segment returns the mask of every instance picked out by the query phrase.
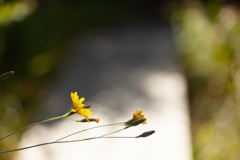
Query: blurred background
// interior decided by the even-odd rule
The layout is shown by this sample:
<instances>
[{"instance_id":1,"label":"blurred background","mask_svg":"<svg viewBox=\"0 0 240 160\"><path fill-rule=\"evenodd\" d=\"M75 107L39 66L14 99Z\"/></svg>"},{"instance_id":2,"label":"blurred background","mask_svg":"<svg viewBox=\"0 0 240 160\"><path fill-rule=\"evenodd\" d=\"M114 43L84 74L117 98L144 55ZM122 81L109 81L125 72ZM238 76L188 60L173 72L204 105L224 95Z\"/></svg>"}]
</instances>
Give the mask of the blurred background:
<instances>
[{"instance_id":1,"label":"blurred background","mask_svg":"<svg viewBox=\"0 0 240 160\"><path fill-rule=\"evenodd\" d=\"M215 159L219 160L224 159L236 160L240 158L239 148L240 144L239 105L240 87L238 83L240 76L239 64L240 38L240 13L238 1L219 1L213 0L199 1L195 0L187 1L107 1L85 1L61 0L55 1L39 0L0 0L0 74L14 69L15 73L12 77L0 82L0 137L35 122L52 117L61 115L71 110L70 92L78 92L79 96L87 98L85 102L93 105L93 116L102 118L102 124L129 120L137 109L143 109L149 121L149 126L157 131L153 136L138 142L134 141L138 146L135 152L142 152L138 155L128 155L129 150L125 149L122 153L126 159L135 158L167 159L202 160ZM2 151L32 144L41 143L39 137L47 141L62 137L51 136L50 133L63 132L59 128L64 130L65 122L64 124L52 123L46 124L45 128L36 128L32 131L20 133L0 141L0 150ZM28 152L1 154L0 159L27 159L31 152L39 154L39 150ZM48 152L41 150L40 159L59 159L55 156L60 149L52 148L47 148ZM129 143L130 148L134 146L129 140L121 143L106 141L97 142L108 148L124 149L115 147ZM111 155L102 155L96 151L96 155L101 159L112 159ZM138 147L145 144L145 152ZM116 156L121 157L115 150L111 150ZM82 145L78 144L73 144L81 150ZM62 151L66 151L66 146L62 145ZM71 143L67 148L74 148ZM50 136L46 140L46 133Z\"/></svg>"}]
</instances>

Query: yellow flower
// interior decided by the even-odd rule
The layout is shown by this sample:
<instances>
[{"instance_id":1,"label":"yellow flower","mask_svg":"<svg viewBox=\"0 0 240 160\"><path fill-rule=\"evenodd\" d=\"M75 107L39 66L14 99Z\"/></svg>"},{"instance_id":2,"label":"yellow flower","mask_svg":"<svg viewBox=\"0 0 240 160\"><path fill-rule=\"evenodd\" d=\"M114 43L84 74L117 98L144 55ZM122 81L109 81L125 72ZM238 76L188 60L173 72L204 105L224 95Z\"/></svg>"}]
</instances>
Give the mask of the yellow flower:
<instances>
[{"instance_id":1,"label":"yellow flower","mask_svg":"<svg viewBox=\"0 0 240 160\"><path fill-rule=\"evenodd\" d=\"M80 100L79 97L77 94L77 92L74 93L74 95L71 91L71 96L73 104L73 110L72 108L71 112L75 112L86 118L89 123L89 120L87 116L92 114L93 113L89 110L91 109L88 109L84 108L84 104L82 103L85 99L83 96Z\"/></svg>"},{"instance_id":2,"label":"yellow flower","mask_svg":"<svg viewBox=\"0 0 240 160\"><path fill-rule=\"evenodd\" d=\"M142 112L144 111L141 110L139 110L135 112L132 119L134 120L143 119L145 118L143 114L142 116ZM147 124L147 123L146 119L143 123L142 121L142 124Z\"/></svg>"}]
</instances>

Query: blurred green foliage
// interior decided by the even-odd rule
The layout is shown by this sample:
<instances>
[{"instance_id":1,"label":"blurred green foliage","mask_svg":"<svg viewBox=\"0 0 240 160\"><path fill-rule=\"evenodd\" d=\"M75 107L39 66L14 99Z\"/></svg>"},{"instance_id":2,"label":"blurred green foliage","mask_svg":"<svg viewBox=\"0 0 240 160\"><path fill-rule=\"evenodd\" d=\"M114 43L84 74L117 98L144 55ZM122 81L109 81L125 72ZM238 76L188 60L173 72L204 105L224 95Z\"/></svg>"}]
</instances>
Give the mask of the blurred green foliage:
<instances>
[{"instance_id":1,"label":"blurred green foliage","mask_svg":"<svg viewBox=\"0 0 240 160\"><path fill-rule=\"evenodd\" d=\"M71 0L0 0L0 74L12 70L16 73L7 79L0 81L0 137L37 121L41 109L38 102L42 99L50 94L50 86L54 84L58 74L58 70L62 69L67 60L70 55L67 50L68 46L72 44L72 39L90 31L98 31L103 27L106 29L120 23L139 19L139 15L145 18L153 15L158 14L158 2L151 1L151 2L119 0L114 1L108 0L104 0L100 1L96 0L91 1L83 0L79 1ZM0 141L0 150L9 150L17 147L21 134L17 134ZM14 153L0 155L0 159L12 159ZM58 116L57 114L52 116Z\"/></svg>"},{"instance_id":2,"label":"blurred green foliage","mask_svg":"<svg viewBox=\"0 0 240 160\"><path fill-rule=\"evenodd\" d=\"M240 159L239 146L240 148L240 125L239 121L240 89L239 87L240 69L240 13L239 6L235 4L224 4L223 1L209 1L202 3L193 0L191 3L182 4L182 8L174 11L172 19L172 24L175 35L175 39L184 67L188 79L191 110L193 141L193 146L194 158L197 160L235 160Z\"/></svg>"},{"instance_id":3,"label":"blurred green foliage","mask_svg":"<svg viewBox=\"0 0 240 160\"><path fill-rule=\"evenodd\" d=\"M143 12L151 11L149 17L158 10L152 10L153 6L159 7L154 3L146 5L143 2L139 3L132 1L83 1L64 0L58 1L38 0L0 0L0 74L14 69L15 74L7 79L0 81L0 137L27 125L34 119L39 110L37 102L49 93L48 87L54 80L56 69L61 67L69 55L64 54L70 39L75 36L76 32L79 34L86 32L90 29L97 29L102 26L111 28L110 27L121 20L130 21L137 18L136 14L147 15ZM240 70L239 66L240 54L240 13L238 4L224 4L223 1L209 1L202 3L196 1L192 1L187 3L179 5L174 10L172 18L172 24L175 36L176 43L181 57L189 85L189 95L191 107L194 158L197 160L203 160L214 159L218 160L225 159L235 160L240 159L239 149L240 145L239 105L240 89L238 83L240 79ZM16 148L18 144L20 133L0 142L0 150L4 150ZM14 153L0 155L0 159L12 159ZM168 4L175 4L171 2ZM169 11L165 9L164 12Z\"/></svg>"},{"instance_id":4,"label":"blurred green foliage","mask_svg":"<svg viewBox=\"0 0 240 160\"><path fill-rule=\"evenodd\" d=\"M6 134L13 131L17 128L22 126L24 124L24 119L20 118L23 114L23 109L20 100L19 96L12 91L16 89L20 82L15 82L10 79L10 81L8 84L8 79L0 81L0 127L1 125L0 132L0 136L2 137ZM1 0L0 3L0 67L0 73L3 73L9 69L11 70L15 68L11 66L11 61L9 62L5 61L6 54L5 52L8 44L6 35L6 31L12 24L20 21L24 19L25 17L33 12L35 8L33 1L6 1ZM9 139L0 142L0 149L2 150L9 149L13 147L17 147L18 141L19 136L14 136ZM11 159L14 154L9 154L7 155L0 155L0 159ZM14 55L10 57L14 60ZM22 119L23 123L19 123ZM1 67L5 65L7 67Z\"/></svg>"},{"instance_id":5,"label":"blurred green foliage","mask_svg":"<svg viewBox=\"0 0 240 160\"><path fill-rule=\"evenodd\" d=\"M13 62L21 59L14 59L18 57L20 53L9 55L7 47L9 46L8 40L7 31L14 23L17 23L23 20L36 9L36 3L33 1L5 1L1 0L0 3L0 73L3 73L9 70L17 70L17 71L21 70L23 65L19 66L19 68L14 67ZM23 110L20 93L21 94L20 90L23 80L18 80L13 77L0 81L0 124L1 128L0 129L0 136L2 137L6 134L11 132L22 126L26 123L24 123L28 117L23 112L24 108ZM5 140L0 142L0 150L9 149L13 147L17 147L19 139L19 135L17 135ZM0 159L12 159L14 154L7 154L5 155L0 155ZM26 116L26 118L22 118L22 116ZM9 59L6 57L10 57ZM22 123L19 122L22 121Z\"/></svg>"}]
</instances>

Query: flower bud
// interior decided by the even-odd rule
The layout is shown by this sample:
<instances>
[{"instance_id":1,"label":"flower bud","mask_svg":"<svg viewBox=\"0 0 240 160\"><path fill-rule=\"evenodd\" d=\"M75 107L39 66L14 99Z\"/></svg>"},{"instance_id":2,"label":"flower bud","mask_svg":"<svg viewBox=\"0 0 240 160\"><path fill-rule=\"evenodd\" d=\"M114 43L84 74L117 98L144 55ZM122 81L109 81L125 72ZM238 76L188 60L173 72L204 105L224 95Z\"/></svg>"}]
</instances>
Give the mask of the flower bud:
<instances>
[{"instance_id":1,"label":"flower bud","mask_svg":"<svg viewBox=\"0 0 240 160\"><path fill-rule=\"evenodd\" d=\"M145 132L138 136L136 136L136 138L145 137L147 137L155 133L155 132L156 131L153 130Z\"/></svg>"},{"instance_id":2,"label":"flower bud","mask_svg":"<svg viewBox=\"0 0 240 160\"><path fill-rule=\"evenodd\" d=\"M125 128L130 128L128 127L136 126L146 121L146 119L144 118L140 119L135 120L128 124L127 125Z\"/></svg>"},{"instance_id":3,"label":"flower bud","mask_svg":"<svg viewBox=\"0 0 240 160\"><path fill-rule=\"evenodd\" d=\"M88 120L86 119L78 120L75 122L84 122L82 123L88 122L89 119L89 122L94 122L98 123L99 122L99 118L88 118Z\"/></svg>"},{"instance_id":4,"label":"flower bud","mask_svg":"<svg viewBox=\"0 0 240 160\"><path fill-rule=\"evenodd\" d=\"M6 72L0 75L0 80L3 80L9 77L14 74L14 71L9 71L11 72Z\"/></svg>"}]
</instances>

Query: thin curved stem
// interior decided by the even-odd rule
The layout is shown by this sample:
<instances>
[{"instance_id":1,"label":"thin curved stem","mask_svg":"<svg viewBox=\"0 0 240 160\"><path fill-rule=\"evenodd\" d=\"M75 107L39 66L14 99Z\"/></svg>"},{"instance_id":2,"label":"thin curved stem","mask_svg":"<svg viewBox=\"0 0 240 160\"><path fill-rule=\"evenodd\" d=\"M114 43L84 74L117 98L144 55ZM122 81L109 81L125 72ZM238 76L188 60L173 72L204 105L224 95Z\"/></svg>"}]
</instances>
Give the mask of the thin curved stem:
<instances>
[{"instance_id":1,"label":"thin curved stem","mask_svg":"<svg viewBox=\"0 0 240 160\"><path fill-rule=\"evenodd\" d=\"M47 142L49 143L44 143L36 145L34 145L26 147L16 149L4 151L0 152L0 154L7 153L11 152L18 151L22 150L36 147L46 145L53 144L53 142Z\"/></svg>"},{"instance_id":2,"label":"thin curved stem","mask_svg":"<svg viewBox=\"0 0 240 160\"><path fill-rule=\"evenodd\" d=\"M113 123L115 124L110 124L98 126L93 127L79 131L73 133L68 135L56 140L56 141L53 142L57 142L61 140L74 135L79 133L87 131L93 129L107 126L121 125L125 123Z\"/></svg>"},{"instance_id":3,"label":"thin curved stem","mask_svg":"<svg viewBox=\"0 0 240 160\"><path fill-rule=\"evenodd\" d=\"M124 128L120 129L116 131L106 134L105 134L100 137L105 137L105 136L113 134L121 131L126 129L127 128Z\"/></svg>"},{"instance_id":4,"label":"thin curved stem","mask_svg":"<svg viewBox=\"0 0 240 160\"><path fill-rule=\"evenodd\" d=\"M107 137L97 136L99 137L94 137L77 140L65 141L60 141L56 142L56 141L45 143L34 145L26 147L16 149L4 151L0 152L0 154L12 152L17 151L28 149L37 147L47 145L59 143L65 143L76 142L90 140L101 138L135 138L137 137L133 137L125 136L127 137L121 136L111 137Z\"/></svg>"},{"instance_id":5,"label":"thin curved stem","mask_svg":"<svg viewBox=\"0 0 240 160\"><path fill-rule=\"evenodd\" d=\"M12 135L21 131L37 125L47 122L63 118L67 117L73 114L73 112L69 112L61 116L51 118L43 121L32 124L16 131L9 134L1 138L0 137L0 141Z\"/></svg>"},{"instance_id":6,"label":"thin curved stem","mask_svg":"<svg viewBox=\"0 0 240 160\"><path fill-rule=\"evenodd\" d=\"M60 143L77 142L82 141L95 139L100 138L137 138L135 137L123 137L125 136L117 137L105 137L108 135L116 133L121 131L127 128L123 128L113 132L106 134L105 134L101 136L88 138L77 140L63 141L59 141L61 140L76 134L89 130L102 127L109 126L119 125L123 125L126 123L113 123L115 124L110 124L98 126L93 127L76 132L63 137L55 141L44 143L39 144L26 147L10 150L0 152L0 154L5 153L13 152L36 147L41 146L52 144ZM39 124L53 120L54 120L67 117L68 116L70 115L66 114L65 115L48 119L37 123L35 123L31 125L19 130L8 135L2 138L2 139L7 137L22 130L29 128L35 125ZM70 111L69 113L71 113Z\"/></svg>"}]
</instances>

